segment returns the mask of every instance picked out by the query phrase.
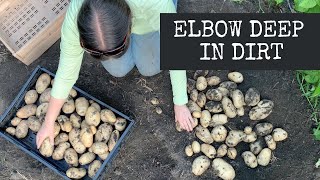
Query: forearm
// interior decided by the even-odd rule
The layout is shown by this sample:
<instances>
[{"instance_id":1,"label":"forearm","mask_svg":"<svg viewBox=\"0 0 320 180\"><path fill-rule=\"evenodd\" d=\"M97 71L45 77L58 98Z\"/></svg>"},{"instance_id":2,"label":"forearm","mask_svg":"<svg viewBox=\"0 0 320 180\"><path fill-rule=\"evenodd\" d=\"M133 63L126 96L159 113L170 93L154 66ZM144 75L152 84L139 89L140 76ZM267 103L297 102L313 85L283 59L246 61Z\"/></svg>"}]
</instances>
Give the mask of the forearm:
<instances>
[{"instance_id":1,"label":"forearm","mask_svg":"<svg viewBox=\"0 0 320 180\"><path fill-rule=\"evenodd\" d=\"M186 71L184 70L171 70L170 73L171 82L172 86L173 96L173 101L175 105L184 105L188 102L187 89L187 82Z\"/></svg>"},{"instance_id":2,"label":"forearm","mask_svg":"<svg viewBox=\"0 0 320 180\"><path fill-rule=\"evenodd\" d=\"M51 97L49 103L48 110L45 118L45 122L51 125L54 125L54 123L60 113L60 111L62 107L65 102L65 100L63 99L57 99L53 97Z\"/></svg>"}]
</instances>

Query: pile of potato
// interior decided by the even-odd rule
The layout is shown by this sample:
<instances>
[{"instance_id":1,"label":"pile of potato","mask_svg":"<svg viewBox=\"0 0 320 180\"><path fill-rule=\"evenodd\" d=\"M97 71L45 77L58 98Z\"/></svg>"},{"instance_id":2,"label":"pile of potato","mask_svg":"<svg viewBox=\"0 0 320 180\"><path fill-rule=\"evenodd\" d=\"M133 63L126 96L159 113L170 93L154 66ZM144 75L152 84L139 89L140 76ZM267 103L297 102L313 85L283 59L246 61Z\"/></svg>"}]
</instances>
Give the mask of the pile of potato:
<instances>
[{"instance_id":1,"label":"pile of potato","mask_svg":"<svg viewBox=\"0 0 320 180\"><path fill-rule=\"evenodd\" d=\"M125 119L118 117L109 109L102 109L97 103L92 100L88 100L83 97L78 97L77 91L72 89L68 98L62 108L62 113L58 117L54 125L54 148L50 143L48 138L44 140L39 150L42 155L46 157L51 157L55 160L63 160L71 166L66 173L69 178L76 179L80 179L87 175L92 178L99 169L102 164L114 147L120 136L120 132L125 130L127 123ZM50 98L51 86L54 82L48 74L44 73L38 79L36 83L35 90L31 90L27 92L24 98L26 105L17 111L16 116L11 121L12 127L7 127L6 132L21 139L27 137L29 129L35 133L39 131L44 120L47 111Z\"/></svg>"},{"instance_id":2,"label":"pile of potato","mask_svg":"<svg viewBox=\"0 0 320 180\"><path fill-rule=\"evenodd\" d=\"M198 176L204 173L209 167L212 159L212 169L216 175L225 180L230 180L234 179L236 174L234 169L226 160L225 156L232 160L236 158L238 154L236 147L240 142L249 143L248 150L242 153L241 156L248 167L255 168L259 165L266 166L270 163L272 156L272 151L276 149L277 142L283 141L288 137L288 133L284 130L280 128L273 128L273 124L266 122L258 122L267 118L273 110L274 104L271 100L261 99L259 91L254 88L250 88L244 93L237 88L239 84L243 82L244 78L242 74L238 72L230 72L228 75L228 81L221 82L221 80L218 76L208 75L208 70L197 70L194 75L194 79L188 78L188 91L190 99L187 105L193 117L195 125L195 134L202 144L197 141L193 141L190 145L186 146L185 150L186 156L192 156L195 154L201 153L199 157L195 158L192 164L192 172ZM231 118L240 117L245 115L247 109L249 112L249 117L255 125L254 128L249 126L245 127L244 130L235 130L237 129L228 130L225 126ZM179 124L176 124L177 130L181 131Z\"/></svg>"}]
</instances>

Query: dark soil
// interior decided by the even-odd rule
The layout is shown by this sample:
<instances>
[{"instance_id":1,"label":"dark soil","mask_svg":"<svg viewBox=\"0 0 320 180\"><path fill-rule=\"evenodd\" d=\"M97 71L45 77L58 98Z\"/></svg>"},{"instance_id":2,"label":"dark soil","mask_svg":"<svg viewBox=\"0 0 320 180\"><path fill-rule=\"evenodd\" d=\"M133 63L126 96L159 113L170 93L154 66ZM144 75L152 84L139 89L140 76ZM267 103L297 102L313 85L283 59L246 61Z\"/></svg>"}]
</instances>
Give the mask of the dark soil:
<instances>
[{"instance_id":1,"label":"dark soil","mask_svg":"<svg viewBox=\"0 0 320 180\"><path fill-rule=\"evenodd\" d=\"M85 56L77 86L90 94L112 106L136 120L137 125L109 169L105 173L102 179L217 179L211 168L202 176L198 178L191 174L191 164L195 156L191 158L186 157L184 153L184 147L192 142L196 138L193 134L184 132L180 133L175 130L171 88L168 71L164 71L158 75L149 78L143 77L135 69L123 78L114 78L107 73L99 62L89 57ZM305 180L318 179L314 166L319 156L319 142L314 141L311 132L312 121L309 120L308 104L301 95L293 71L241 71L245 77L245 82L238 87L243 91L251 87L255 87L260 91L263 98L272 99L275 103L274 112L266 119L276 127L282 127L288 131L289 137L287 141L279 143L275 151L272 164L266 167L259 167L255 169L248 169L239 155L235 161L230 161L237 173L236 179L242 180L279 179L293 180L294 179ZM57 70L59 55L59 42L57 42L33 64L26 66L11 56L9 52L0 44L0 115L7 108L31 73L36 66L40 65L53 72ZM15 146L3 139L0 139L0 179L61 179L55 173L20 150ZM181 0L178 7L180 12L210 12L214 13L223 12L278 12L264 1L245 1L241 3L237 3L227 0L223 1L213 0ZM229 128L241 129L250 124L254 125L246 117L234 119L228 124ZM163 114L159 115L155 113L155 108L147 101L152 97L158 97L161 102L160 106L163 110ZM239 154L249 147L241 143L237 148ZM216 75L226 78L227 71L215 71ZM190 76L193 72L188 72Z\"/></svg>"}]
</instances>

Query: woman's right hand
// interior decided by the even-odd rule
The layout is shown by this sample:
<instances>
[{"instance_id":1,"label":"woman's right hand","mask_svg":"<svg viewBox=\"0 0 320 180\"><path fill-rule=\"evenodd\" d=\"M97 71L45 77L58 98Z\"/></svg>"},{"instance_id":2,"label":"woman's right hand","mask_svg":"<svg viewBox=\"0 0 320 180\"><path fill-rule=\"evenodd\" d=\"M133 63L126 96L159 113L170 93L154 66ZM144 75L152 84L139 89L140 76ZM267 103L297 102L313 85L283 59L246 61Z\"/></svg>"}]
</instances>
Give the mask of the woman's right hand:
<instances>
[{"instance_id":1,"label":"woman's right hand","mask_svg":"<svg viewBox=\"0 0 320 180\"><path fill-rule=\"evenodd\" d=\"M54 143L54 121L53 123L51 122L44 121L44 122L41 127L37 134L36 139L37 148L39 149L41 145L46 138L49 138L50 142L50 143L53 147Z\"/></svg>"}]
</instances>

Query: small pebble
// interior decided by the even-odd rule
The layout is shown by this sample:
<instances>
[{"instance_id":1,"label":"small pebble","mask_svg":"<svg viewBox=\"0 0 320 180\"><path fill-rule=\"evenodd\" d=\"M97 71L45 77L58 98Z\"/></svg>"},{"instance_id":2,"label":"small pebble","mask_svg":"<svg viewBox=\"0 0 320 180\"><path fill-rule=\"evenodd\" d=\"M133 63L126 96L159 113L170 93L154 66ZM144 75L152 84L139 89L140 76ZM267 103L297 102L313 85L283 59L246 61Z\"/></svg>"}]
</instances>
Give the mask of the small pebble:
<instances>
[{"instance_id":1,"label":"small pebble","mask_svg":"<svg viewBox=\"0 0 320 180\"><path fill-rule=\"evenodd\" d=\"M162 109L160 107L156 107L156 110L157 114L162 114Z\"/></svg>"}]
</instances>

